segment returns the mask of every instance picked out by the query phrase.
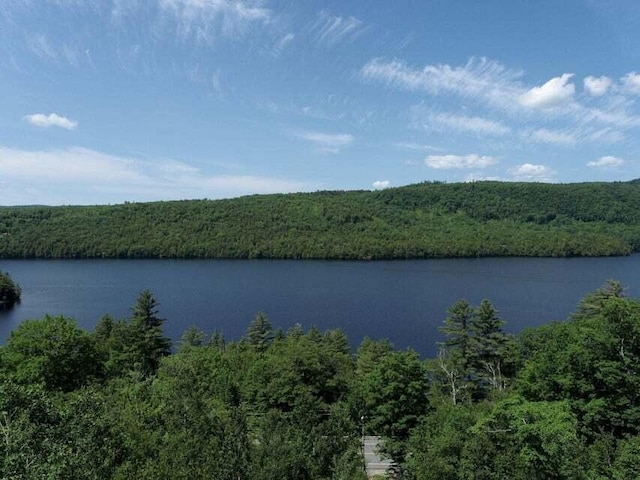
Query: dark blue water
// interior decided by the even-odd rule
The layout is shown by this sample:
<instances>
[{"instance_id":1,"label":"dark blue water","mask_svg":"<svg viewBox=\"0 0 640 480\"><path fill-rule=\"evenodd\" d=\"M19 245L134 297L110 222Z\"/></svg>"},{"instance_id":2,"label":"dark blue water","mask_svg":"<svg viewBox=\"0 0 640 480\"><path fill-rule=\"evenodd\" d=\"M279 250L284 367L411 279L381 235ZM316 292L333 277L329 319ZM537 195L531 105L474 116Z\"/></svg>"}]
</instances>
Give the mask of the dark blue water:
<instances>
[{"instance_id":1,"label":"dark blue water","mask_svg":"<svg viewBox=\"0 0 640 480\"><path fill-rule=\"evenodd\" d=\"M629 257L554 259L511 258L365 262L327 261L260 261L156 260L0 261L0 270L8 271L23 288L22 303L9 312L0 312L0 341L4 342L10 331L23 320L61 314L75 318L80 326L91 329L103 314L109 313L119 318L126 318L140 291L150 288L160 303L160 315L167 319L164 331L176 341L191 324L209 332L218 329L231 339L239 338L258 311L265 311L275 328L286 329L300 323L305 329L314 325L321 329L339 328L346 332L355 347L364 337L389 338L397 348L411 347L425 356L435 355L437 341L441 339L437 329L446 316L446 310L456 300L464 298L476 305L484 298L490 299L506 322L506 331L517 332L524 328L566 318L583 295L599 287L609 278L620 280L631 296L640 297L640 254Z\"/></svg>"}]
</instances>

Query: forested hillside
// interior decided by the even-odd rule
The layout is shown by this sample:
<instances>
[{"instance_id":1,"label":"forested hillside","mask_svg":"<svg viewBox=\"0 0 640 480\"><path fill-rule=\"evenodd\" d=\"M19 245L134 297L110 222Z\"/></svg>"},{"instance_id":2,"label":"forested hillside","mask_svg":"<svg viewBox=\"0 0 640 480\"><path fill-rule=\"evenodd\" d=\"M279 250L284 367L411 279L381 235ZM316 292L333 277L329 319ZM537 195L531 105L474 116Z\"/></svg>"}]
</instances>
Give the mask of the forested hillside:
<instances>
[{"instance_id":1,"label":"forested hillside","mask_svg":"<svg viewBox=\"0 0 640 480\"><path fill-rule=\"evenodd\" d=\"M26 207L0 207L0 258L286 258L359 259L497 256L582 256L623 255L640 250L640 180L629 182L568 184L482 182L453 184L425 183L378 191L318 192L314 193L252 196L218 201L201 200L127 204L110 206Z\"/></svg>"},{"instance_id":2,"label":"forested hillside","mask_svg":"<svg viewBox=\"0 0 640 480\"><path fill-rule=\"evenodd\" d=\"M327 480L332 479L357 480L364 478L360 435L382 435L384 450L397 463L396 477L408 480L591 479L634 479L640 476L640 301L626 297L619 283L611 282L582 299L571 319L522 332L517 338L504 333L501 316L488 299L474 307L461 299L444 313L439 357L422 361L413 350L396 351L388 341L364 339L354 355L344 334L337 330L322 332L297 326L287 331L274 330L266 315L258 313L239 342L227 342L219 332L208 335L194 328L187 331L173 354L163 333L160 306L151 292L141 292L128 319L101 318L93 332L81 331L69 317L51 317L23 322L0 349L0 478L113 479Z\"/></svg>"}]
</instances>

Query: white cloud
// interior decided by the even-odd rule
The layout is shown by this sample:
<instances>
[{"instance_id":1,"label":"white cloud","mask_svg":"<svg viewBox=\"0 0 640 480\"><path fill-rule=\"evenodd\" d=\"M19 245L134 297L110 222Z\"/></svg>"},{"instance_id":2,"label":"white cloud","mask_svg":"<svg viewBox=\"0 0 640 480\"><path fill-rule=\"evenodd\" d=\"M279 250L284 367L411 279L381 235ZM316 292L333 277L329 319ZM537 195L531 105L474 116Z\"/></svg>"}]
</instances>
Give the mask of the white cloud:
<instances>
[{"instance_id":1,"label":"white cloud","mask_svg":"<svg viewBox=\"0 0 640 480\"><path fill-rule=\"evenodd\" d=\"M546 182L552 182L555 176L555 171L544 165L538 165L527 163L520 165L515 168L510 170L510 172L514 180L521 181Z\"/></svg>"},{"instance_id":2,"label":"white cloud","mask_svg":"<svg viewBox=\"0 0 640 480\"><path fill-rule=\"evenodd\" d=\"M543 121L564 117L575 125L593 130L599 125L614 125L622 129L640 126L640 117L631 111L632 103L622 96L611 98L597 108L580 103L575 97L576 86L570 82L573 74L567 73L550 80L540 86L526 86L522 80L522 72L506 68L500 63L483 58L472 57L465 65L457 67L446 64L428 65L421 69L413 68L398 60L388 61L378 58L370 60L360 70L361 79L371 82L376 81L393 88L415 92L423 92L434 97L455 96L466 101L472 101L500 113L505 113L522 124L536 117ZM640 93L640 75L632 72L623 77L626 91ZM599 84L606 83L605 77L599 77ZM511 127L498 123L506 128ZM586 83L593 86L594 82Z\"/></svg>"},{"instance_id":3,"label":"white cloud","mask_svg":"<svg viewBox=\"0 0 640 480\"><path fill-rule=\"evenodd\" d=\"M605 76L597 77L589 76L584 79L584 88L591 96L598 97L605 95L611 86L613 82L611 78Z\"/></svg>"},{"instance_id":4,"label":"white cloud","mask_svg":"<svg viewBox=\"0 0 640 480\"><path fill-rule=\"evenodd\" d=\"M0 178L12 185L13 197L2 197L2 204L23 204L27 203L60 204L86 203L89 198L94 203L113 203L127 200L142 201L196 198L218 198L257 193L278 193L300 191L307 187L304 183L269 177L246 175L211 175L192 165L182 162L170 160L149 161L106 154L92 150L76 147L58 150L29 151L0 147Z\"/></svg>"},{"instance_id":5,"label":"white cloud","mask_svg":"<svg viewBox=\"0 0 640 480\"><path fill-rule=\"evenodd\" d=\"M362 34L366 29L362 21L354 17L345 17L332 15L324 9L319 14L317 19L311 29L315 34L315 40L320 44L328 46L334 46L341 42L353 40Z\"/></svg>"},{"instance_id":6,"label":"white cloud","mask_svg":"<svg viewBox=\"0 0 640 480\"><path fill-rule=\"evenodd\" d=\"M534 131L528 136L528 139L534 142L564 145L574 145L577 140L574 134L560 131L554 131L542 128Z\"/></svg>"},{"instance_id":7,"label":"white cloud","mask_svg":"<svg viewBox=\"0 0 640 480\"><path fill-rule=\"evenodd\" d=\"M630 72L621 78L622 83L626 91L632 94L640 95L640 74L635 72Z\"/></svg>"},{"instance_id":8,"label":"white cloud","mask_svg":"<svg viewBox=\"0 0 640 480\"><path fill-rule=\"evenodd\" d=\"M431 114L427 117L427 121L431 124L438 125L459 131L473 133L479 135L504 135L509 133L510 129L500 122L490 120L479 117L473 117L458 115L447 113L440 113L436 114ZM430 125L425 125L425 127L430 127Z\"/></svg>"},{"instance_id":9,"label":"white cloud","mask_svg":"<svg viewBox=\"0 0 640 480\"><path fill-rule=\"evenodd\" d=\"M519 103L524 106L534 108L539 108L543 109L556 107L567 103L571 101L575 92L575 85L569 82L573 74L566 73L561 76L553 78L541 86L532 88L519 97Z\"/></svg>"},{"instance_id":10,"label":"white cloud","mask_svg":"<svg viewBox=\"0 0 640 480\"><path fill-rule=\"evenodd\" d=\"M362 79L380 81L390 86L411 91L424 91L432 95L453 94L466 98L477 99L499 108L506 109L512 109L514 99L523 92L517 81L522 73L509 70L498 63L482 58L472 58L462 67L452 67L446 64L428 65L421 70L411 68L397 60L386 62L380 59L374 59L368 62L361 70Z\"/></svg>"},{"instance_id":11,"label":"white cloud","mask_svg":"<svg viewBox=\"0 0 640 480\"><path fill-rule=\"evenodd\" d=\"M374 189L379 190L385 189L389 187L390 183L390 181L388 180L385 180L381 181L375 181L372 185Z\"/></svg>"},{"instance_id":12,"label":"white cloud","mask_svg":"<svg viewBox=\"0 0 640 480\"><path fill-rule=\"evenodd\" d=\"M450 155L430 155L425 159L425 163L428 167L436 169L452 169L475 168L484 168L498 163L498 159L491 156L482 156L475 154L471 154L463 156L448 154Z\"/></svg>"},{"instance_id":13,"label":"white cloud","mask_svg":"<svg viewBox=\"0 0 640 480\"><path fill-rule=\"evenodd\" d=\"M233 37L245 33L249 26L256 23L267 23L273 14L270 10L261 6L263 2L259 1L231 0L159 0L160 9L176 21L178 34L183 37L206 43L213 41L220 34L229 37Z\"/></svg>"},{"instance_id":14,"label":"white cloud","mask_svg":"<svg viewBox=\"0 0 640 480\"><path fill-rule=\"evenodd\" d=\"M353 136L349 134L331 134L316 132L302 132L297 135L298 137L311 142L320 147L322 151L333 153L338 153L340 149L351 144L354 140Z\"/></svg>"},{"instance_id":15,"label":"white cloud","mask_svg":"<svg viewBox=\"0 0 640 480\"><path fill-rule=\"evenodd\" d=\"M588 162L587 166L591 167L602 168L615 168L621 166L625 163L625 160L614 156L603 156L597 160Z\"/></svg>"},{"instance_id":16,"label":"white cloud","mask_svg":"<svg viewBox=\"0 0 640 480\"><path fill-rule=\"evenodd\" d=\"M71 120L66 117L53 113L47 115L39 113L40 114L33 114L25 116L24 119L25 120L32 125L43 128L47 128L53 126L63 128L69 130L74 130L77 128L78 122Z\"/></svg>"}]
</instances>

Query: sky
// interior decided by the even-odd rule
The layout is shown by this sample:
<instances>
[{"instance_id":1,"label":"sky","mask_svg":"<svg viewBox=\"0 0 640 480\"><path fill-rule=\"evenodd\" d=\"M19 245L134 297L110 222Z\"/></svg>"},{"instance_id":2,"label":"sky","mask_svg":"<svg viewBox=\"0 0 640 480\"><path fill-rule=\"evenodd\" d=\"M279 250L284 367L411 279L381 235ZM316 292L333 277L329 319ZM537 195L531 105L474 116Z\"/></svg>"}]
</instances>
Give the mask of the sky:
<instances>
[{"instance_id":1,"label":"sky","mask_svg":"<svg viewBox=\"0 0 640 480\"><path fill-rule=\"evenodd\" d=\"M122 202L233 197L250 194L327 190L380 189L427 181L451 182L489 180L546 182L625 181L640 177L640 6L636 0L324 0L0 0L0 205L114 204Z\"/></svg>"}]
</instances>

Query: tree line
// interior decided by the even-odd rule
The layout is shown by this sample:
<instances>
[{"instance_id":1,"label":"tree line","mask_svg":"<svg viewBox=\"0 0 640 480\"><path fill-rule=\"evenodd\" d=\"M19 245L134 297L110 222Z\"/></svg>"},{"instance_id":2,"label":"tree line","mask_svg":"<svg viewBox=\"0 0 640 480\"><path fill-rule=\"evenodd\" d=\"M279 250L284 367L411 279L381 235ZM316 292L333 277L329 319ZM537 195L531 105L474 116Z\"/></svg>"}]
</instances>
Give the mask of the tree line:
<instances>
[{"instance_id":1,"label":"tree line","mask_svg":"<svg viewBox=\"0 0 640 480\"><path fill-rule=\"evenodd\" d=\"M174 348L163 331L158 301L150 291L140 293L126 320L104 315L91 332L78 328L72 319L61 316L25 321L13 331L0 351L0 478L118 479L201 478L231 479L365 479L360 435L382 435L384 453L394 460L396 479L628 479L640 476L640 301L627 297L620 283L612 281L584 297L568 320L526 330L515 336L506 334L498 310L486 299L475 307L462 299L450 307L442 323L438 357L422 360L412 349L398 351L386 340L364 339L354 354L340 329L322 332L297 325L286 331L274 328L265 313L258 313L240 340L228 341L221 333L189 328Z\"/></svg>"},{"instance_id":2,"label":"tree line","mask_svg":"<svg viewBox=\"0 0 640 480\"><path fill-rule=\"evenodd\" d=\"M324 259L384 259L498 256L588 256L625 255L640 249L640 180L630 182L562 184L480 182L449 184L430 182L379 191L330 191L281 195L256 195L227 200L201 200L123 204L110 206L20 207L0 207L0 258L253 258Z\"/></svg>"}]
</instances>

